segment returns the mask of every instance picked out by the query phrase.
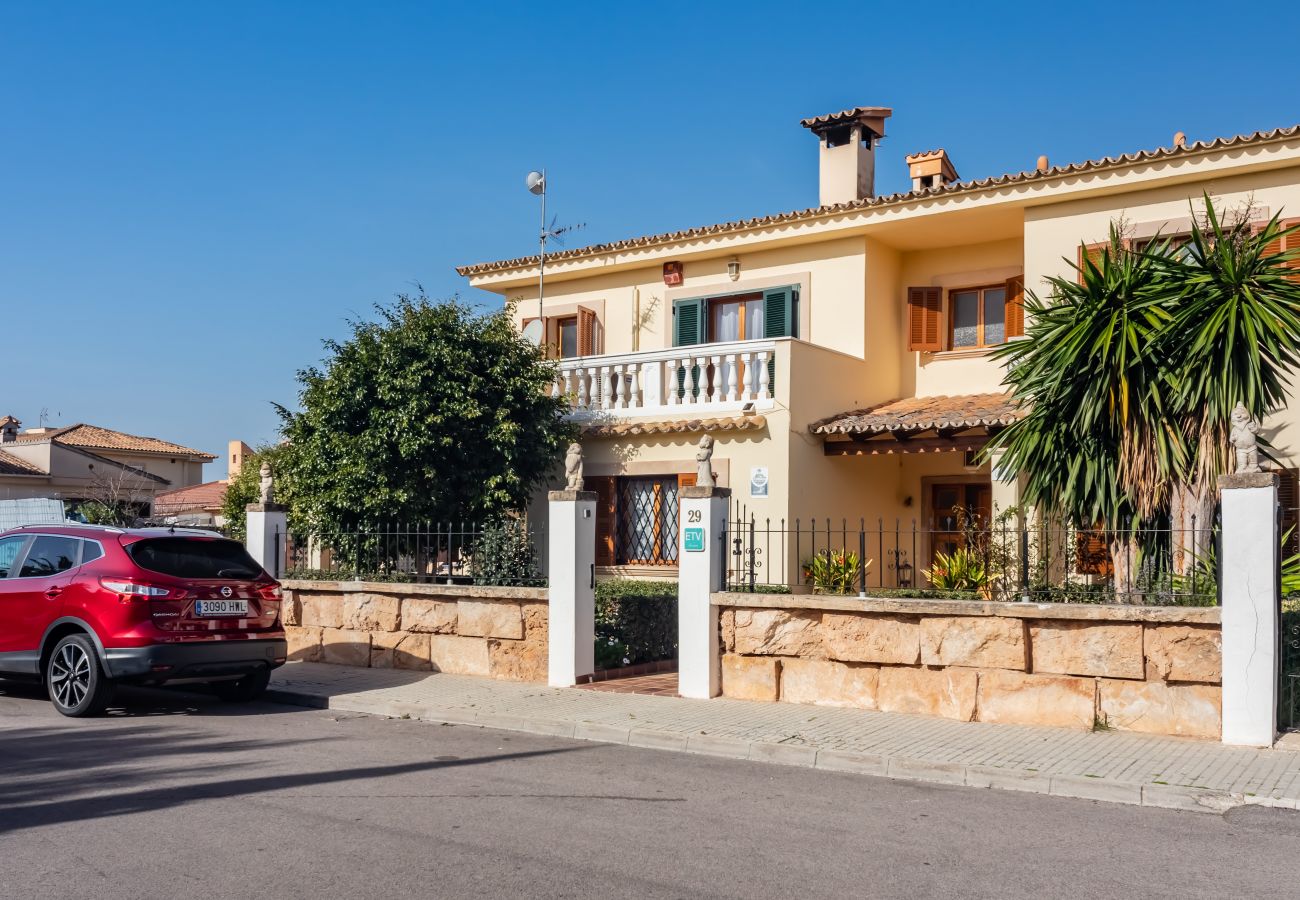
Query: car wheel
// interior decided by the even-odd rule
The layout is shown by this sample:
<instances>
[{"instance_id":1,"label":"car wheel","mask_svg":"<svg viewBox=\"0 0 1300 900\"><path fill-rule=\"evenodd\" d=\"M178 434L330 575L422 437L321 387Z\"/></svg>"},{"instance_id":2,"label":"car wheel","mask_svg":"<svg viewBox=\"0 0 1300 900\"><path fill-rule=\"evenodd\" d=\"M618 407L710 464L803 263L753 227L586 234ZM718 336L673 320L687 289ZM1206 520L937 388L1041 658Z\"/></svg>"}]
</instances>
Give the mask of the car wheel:
<instances>
[{"instance_id":1,"label":"car wheel","mask_svg":"<svg viewBox=\"0 0 1300 900\"><path fill-rule=\"evenodd\" d=\"M224 701L233 702L250 702L260 697L265 691L269 684L271 673L269 668L264 667L237 680L213 683L212 687L217 696Z\"/></svg>"},{"instance_id":2,"label":"car wheel","mask_svg":"<svg viewBox=\"0 0 1300 900\"><path fill-rule=\"evenodd\" d=\"M46 664L45 679L48 694L57 711L68 717L84 717L98 715L109 705L112 693L112 683L101 668L94 645L86 635L75 634L62 638L55 647Z\"/></svg>"}]
</instances>

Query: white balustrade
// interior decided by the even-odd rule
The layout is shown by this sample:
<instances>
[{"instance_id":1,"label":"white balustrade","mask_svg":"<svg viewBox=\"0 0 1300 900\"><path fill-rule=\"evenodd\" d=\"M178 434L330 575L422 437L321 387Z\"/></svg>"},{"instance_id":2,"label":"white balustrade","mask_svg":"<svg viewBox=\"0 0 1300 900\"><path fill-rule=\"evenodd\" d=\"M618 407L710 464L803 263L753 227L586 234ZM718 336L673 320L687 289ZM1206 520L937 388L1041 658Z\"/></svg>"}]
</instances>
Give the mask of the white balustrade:
<instances>
[{"instance_id":1,"label":"white balustrade","mask_svg":"<svg viewBox=\"0 0 1300 900\"><path fill-rule=\"evenodd\" d=\"M676 407L735 407L752 401L765 405L773 398L767 364L776 351L774 341L744 341L664 350L562 360L550 396L566 398L575 413L586 414L602 411L626 415L665 413Z\"/></svg>"}]
</instances>

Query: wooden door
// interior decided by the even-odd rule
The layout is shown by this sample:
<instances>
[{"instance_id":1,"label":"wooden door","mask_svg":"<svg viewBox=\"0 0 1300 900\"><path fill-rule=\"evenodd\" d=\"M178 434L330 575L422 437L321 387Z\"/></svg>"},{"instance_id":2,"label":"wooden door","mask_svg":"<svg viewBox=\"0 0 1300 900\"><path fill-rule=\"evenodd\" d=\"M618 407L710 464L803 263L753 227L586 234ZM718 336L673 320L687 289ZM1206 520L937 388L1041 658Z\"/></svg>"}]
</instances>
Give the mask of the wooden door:
<instances>
[{"instance_id":1,"label":"wooden door","mask_svg":"<svg viewBox=\"0 0 1300 900\"><path fill-rule=\"evenodd\" d=\"M968 483L936 484L931 487L931 526L932 534L931 549L932 555L939 553L949 554L969 544L968 531L989 528L992 506L991 483Z\"/></svg>"}]
</instances>

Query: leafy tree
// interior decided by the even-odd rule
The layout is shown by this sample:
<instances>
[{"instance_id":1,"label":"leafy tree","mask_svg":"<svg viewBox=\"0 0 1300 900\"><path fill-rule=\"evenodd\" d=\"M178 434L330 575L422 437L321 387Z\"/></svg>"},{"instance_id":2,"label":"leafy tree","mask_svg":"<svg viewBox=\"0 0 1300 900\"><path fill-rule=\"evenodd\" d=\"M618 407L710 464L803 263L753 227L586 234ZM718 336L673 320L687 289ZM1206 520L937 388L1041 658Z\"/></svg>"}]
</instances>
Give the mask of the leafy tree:
<instances>
[{"instance_id":1,"label":"leafy tree","mask_svg":"<svg viewBox=\"0 0 1300 900\"><path fill-rule=\"evenodd\" d=\"M322 367L299 371L301 412L278 407L287 443L278 451L276 476L292 485L292 513L299 522L320 533L345 531L384 521L483 521L523 507L534 488L551 473L573 430L561 417L565 403L550 395L556 368L513 328L507 310L481 315L456 300L434 303L421 293L416 297L400 296L391 306L376 306L377 321L351 322L351 336L343 342L325 341L329 354Z\"/></svg>"},{"instance_id":2,"label":"leafy tree","mask_svg":"<svg viewBox=\"0 0 1300 900\"><path fill-rule=\"evenodd\" d=\"M1085 252L1075 278L1052 278L1047 299L1028 293L1026 340L1009 343L995 352L1007 365L1006 382L1027 408L1026 416L1003 431L993 446L1004 450L1001 466L1026 476L1025 501L1087 527L1101 520L1113 529L1139 529L1168 522L1189 539L1193 515L1203 530L1212 518L1215 478L1229 469L1229 414L1239 400L1260 420L1284 404L1288 375L1300 357L1300 287L1290 266L1297 253L1279 253L1281 230L1277 215L1262 229L1254 230L1247 211L1224 220L1207 195L1203 218L1194 217L1190 238L1183 244L1161 239L1140 250L1131 250L1114 227L1108 245L1092 258ZM1179 572L1195 562L1195 547L1176 548ZM1119 568L1134 554L1112 543L1112 557Z\"/></svg>"}]
</instances>

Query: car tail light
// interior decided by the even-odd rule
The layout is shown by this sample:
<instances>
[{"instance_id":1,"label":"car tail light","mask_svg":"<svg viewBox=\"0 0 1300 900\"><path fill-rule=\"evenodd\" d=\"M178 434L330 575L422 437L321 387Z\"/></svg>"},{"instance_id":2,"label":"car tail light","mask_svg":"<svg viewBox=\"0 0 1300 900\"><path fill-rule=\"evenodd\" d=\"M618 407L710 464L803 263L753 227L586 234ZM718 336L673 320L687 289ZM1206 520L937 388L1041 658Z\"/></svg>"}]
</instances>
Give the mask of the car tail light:
<instances>
[{"instance_id":1,"label":"car tail light","mask_svg":"<svg viewBox=\"0 0 1300 900\"><path fill-rule=\"evenodd\" d=\"M258 594L261 599L268 601L278 601L282 600L282 591L281 587L278 583L258 588Z\"/></svg>"},{"instance_id":2,"label":"car tail light","mask_svg":"<svg viewBox=\"0 0 1300 900\"><path fill-rule=\"evenodd\" d=\"M102 578L98 581L102 587L118 595L119 601L124 603L142 601L178 598L183 592L168 589L127 580Z\"/></svg>"}]
</instances>

